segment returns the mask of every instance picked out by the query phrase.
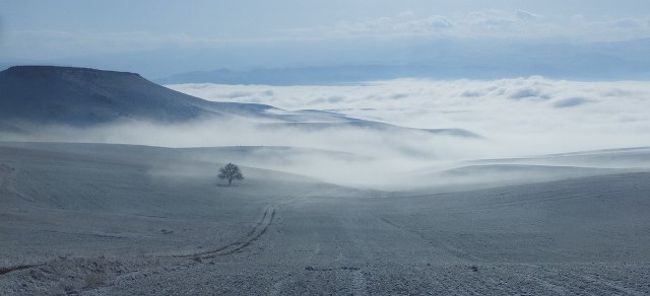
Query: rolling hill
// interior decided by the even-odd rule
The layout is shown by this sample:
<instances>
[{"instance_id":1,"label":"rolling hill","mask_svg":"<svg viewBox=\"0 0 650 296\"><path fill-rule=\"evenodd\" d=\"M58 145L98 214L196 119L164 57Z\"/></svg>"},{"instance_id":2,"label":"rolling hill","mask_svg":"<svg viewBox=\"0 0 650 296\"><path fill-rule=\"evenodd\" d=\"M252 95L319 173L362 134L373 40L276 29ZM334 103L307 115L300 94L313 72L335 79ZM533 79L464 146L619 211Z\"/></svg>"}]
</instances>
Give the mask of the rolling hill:
<instances>
[{"instance_id":1,"label":"rolling hill","mask_svg":"<svg viewBox=\"0 0 650 296\"><path fill-rule=\"evenodd\" d=\"M471 132L458 129L415 129L401 127L379 122L351 118L341 114L316 110L305 110L289 111L262 104L208 101L173 90L152 82L135 73L99 70L87 68L48 66L15 66L0 72L0 131L11 132L27 132L34 126L53 125L65 125L84 127L110 123L119 120L134 120L167 123L177 123L200 119L241 118L253 120L271 128L283 128L303 131L306 126L322 128L336 128L343 127L355 129L373 130L377 132L419 132L432 135L438 134L465 137L479 137Z\"/></svg>"},{"instance_id":2,"label":"rolling hill","mask_svg":"<svg viewBox=\"0 0 650 296\"><path fill-rule=\"evenodd\" d=\"M4 120L25 121L37 123L59 123L75 125L89 125L108 122L123 118L139 119L171 122L189 120L204 116L223 116L229 114L252 115L261 114L272 107L266 105L210 102L168 89L147 80L135 73L106 71L84 68L45 66L16 66L0 72L0 115Z\"/></svg>"}]
</instances>

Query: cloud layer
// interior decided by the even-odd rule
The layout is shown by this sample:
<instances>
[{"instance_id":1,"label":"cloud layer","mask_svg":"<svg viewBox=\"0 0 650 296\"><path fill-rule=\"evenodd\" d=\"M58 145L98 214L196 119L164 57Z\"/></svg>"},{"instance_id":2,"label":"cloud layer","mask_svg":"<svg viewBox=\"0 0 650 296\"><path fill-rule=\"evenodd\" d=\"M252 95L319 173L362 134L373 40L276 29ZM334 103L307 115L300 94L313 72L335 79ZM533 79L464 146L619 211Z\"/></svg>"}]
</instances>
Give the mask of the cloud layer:
<instances>
[{"instance_id":1,"label":"cloud layer","mask_svg":"<svg viewBox=\"0 0 650 296\"><path fill-rule=\"evenodd\" d=\"M126 121L85 128L65 126L38 126L32 134L0 135L3 140L87 142L135 144L175 147L233 146L257 146L252 149L245 147L235 160L231 155L212 155L213 159L307 175L338 184L384 188L412 188L442 182L436 172L465 165L465 160L521 156L612 148L650 146L650 86L645 82L626 81L614 82L585 82L552 80L539 77L493 80L465 80L443 81L407 79L371 82L353 85L282 86L193 84L171 85L174 89L211 100L264 103L290 110L316 109L333 111L353 117L424 129L459 128L474 132L484 137L479 139L401 129L374 129L367 126L345 125L326 128L303 128L265 118L217 118L174 124L165 124L137 121ZM469 179L491 180L492 173L479 171L477 177L473 172ZM312 116L309 122L320 122L322 117ZM267 146L292 147L279 149Z\"/></svg>"},{"instance_id":2,"label":"cloud layer","mask_svg":"<svg viewBox=\"0 0 650 296\"><path fill-rule=\"evenodd\" d=\"M552 80L539 77L526 78L485 81L477 80L436 81L408 79L372 82L359 85L327 86L279 86L194 84L172 85L174 89L211 100L263 103L290 110L309 109L329 110L355 117L380 121L414 128L463 128L485 136L492 145L482 148L467 158L506 156L634 146L650 145L650 101L650 86L645 82L585 82Z\"/></svg>"},{"instance_id":3,"label":"cloud layer","mask_svg":"<svg viewBox=\"0 0 650 296\"><path fill-rule=\"evenodd\" d=\"M409 11L378 17L365 17L322 20L316 25L300 24L270 31L258 28L258 34L238 34L224 35L222 31L205 31L151 30L150 28L93 30L80 26L74 29L53 27L20 27L0 33L1 58L33 59L37 60L66 58L74 56L98 55L150 51L163 48L182 49L228 48L229 46L253 48L273 44L283 44L331 41L337 43L352 41L359 43L359 38L364 39L363 43L372 45L376 39L393 40L397 38L404 42L412 42L426 38L442 38L456 40L480 39L485 40L497 39L502 40L510 39L534 41L551 40L562 40L567 43L578 42L606 42L650 38L650 15L608 17L588 15L545 15L523 10L486 9L456 13L448 12L441 14L420 14Z\"/></svg>"},{"instance_id":4,"label":"cloud layer","mask_svg":"<svg viewBox=\"0 0 650 296\"><path fill-rule=\"evenodd\" d=\"M565 38L574 40L591 41L613 41L647 37L650 29L650 16L642 17L596 18L581 15L565 16L546 16L523 10L506 10L491 9L443 15L420 15L410 11L403 12L396 15L352 21L340 21L335 24L295 30L301 36L354 37L370 36L379 37L428 36L454 38L475 38L479 39L496 38L500 39L511 38L533 39L554 38Z\"/></svg>"}]
</instances>

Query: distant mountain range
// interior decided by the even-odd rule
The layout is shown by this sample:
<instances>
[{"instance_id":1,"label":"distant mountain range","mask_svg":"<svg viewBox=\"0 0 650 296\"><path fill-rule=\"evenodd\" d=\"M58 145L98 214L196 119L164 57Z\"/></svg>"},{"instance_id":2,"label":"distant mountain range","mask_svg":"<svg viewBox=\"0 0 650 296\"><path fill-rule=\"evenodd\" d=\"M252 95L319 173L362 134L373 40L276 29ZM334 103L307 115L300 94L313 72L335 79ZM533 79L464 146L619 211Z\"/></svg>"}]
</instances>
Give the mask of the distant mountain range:
<instances>
[{"instance_id":1,"label":"distant mountain range","mask_svg":"<svg viewBox=\"0 0 650 296\"><path fill-rule=\"evenodd\" d=\"M588 80L650 80L650 38L607 42L591 42L583 40L514 40L470 39L419 38L397 41L393 39L361 40L329 41L291 42L262 45L244 44L211 48L163 48L145 51L70 57L61 59L21 60L0 57L0 70L15 65L36 64L85 66L95 68L111 68L140 73L145 77L161 84L214 82L220 83L294 85L299 84L352 83L361 81L409 77L439 79L498 79L537 75L555 79Z\"/></svg>"},{"instance_id":2,"label":"distant mountain range","mask_svg":"<svg viewBox=\"0 0 650 296\"><path fill-rule=\"evenodd\" d=\"M383 80L407 77L437 77L440 69L435 67L421 66L398 66L376 65L350 65L344 66L303 67L289 68L265 68L246 70L238 70L222 69L211 71L197 71L172 75L166 78L156 79L156 82L163 84L198 83L241 84L288 85L330 84L347 83L375 80Z\"/></svg>"},{"instance_id":3,"label":"distant mountain range","mask_svg":"<svg viewBox=\"0 0 650 296\"><path fill-rule=\"evenodd\" d=\"M650 38L619 42L587 43L524 43L506 42L494 44L449 41L418 44L390 52L381 53L384 59L380 61L365 61L360 57L353 65L342 57L340 64L328 66L273 67L241 69L235 70L224 68L211 71L197 71L181 73L154 80L162 84L195 83L293 85L316 84L351 83L373 80L380 80L401 78L458 79L496 79L537 75L558 79L595 80L641 80L650 79ZM373 56L374 50L368 49L368 55Z\"/></svg>"},{"instance_id":4,"label":"distant mountain range","mask_svg":"<svg viewBox=\"0 0 650 296\"><path fill-rule=\"evenodd\" d=\"M379 64L277 68L258 68L246 70L219 69L211 71L196 71L177 74L154 80L161 84L204 83L231 84L296 85L342 84L378 80L386 80L402 78L443 79L496 79L539 75L554 78L568 79L613 80L641 80L650 79L650 60L635 60L631 57L622 57L593 52L577 53L573 56L547 56L541 51L537 57L521 57L504 53L485 58L469 59L462 61L456 60L453 56L448 59L434 60L424 65L383 65Z\"/></svg>"}]
</instances>

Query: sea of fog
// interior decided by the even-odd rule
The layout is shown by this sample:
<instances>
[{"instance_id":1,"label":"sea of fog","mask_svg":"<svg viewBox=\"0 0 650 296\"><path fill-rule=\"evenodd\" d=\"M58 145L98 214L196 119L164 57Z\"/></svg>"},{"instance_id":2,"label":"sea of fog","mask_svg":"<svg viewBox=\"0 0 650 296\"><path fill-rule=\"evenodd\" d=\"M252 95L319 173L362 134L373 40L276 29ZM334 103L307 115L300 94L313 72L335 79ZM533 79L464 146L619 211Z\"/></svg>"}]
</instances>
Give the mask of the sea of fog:
<instances>
[{"instance_id":1,"label":"sea of fog","mask_svg":"<svg viewBox=\"0 0 650 296\"><path fill-rule=\"evenodd\" d=\"M204 118L178 123L165 123L136 120L123 120L91 127L51 126L43 127L30 134L19 134L4 136L7 141L36 141L129 144L184 148L197 147L231 147L209 153L211 159L299 174L338 184L387 188L410 188L427 185L441 178L437 173L451 169L454 176L473 160L518 157L579 151L650 146L650 83L634 81L580 82L530 77L487 81L479 80L440 81L407 79L368 82L359 84L290 86L196 84L167 85L173 89L209 100L267 104L280 108L268 111L278 113L300 110L316 110L336 112L349 117L387 123L412 129L379 129L361 125L337 125L331 122L324 123L325 128L302 128L264 117L228 117ZM421 131L417 129L459 129L475 133L477 137ZM485 183L495 173L472 169L471 173ZM584 163L580 166L606 169L601 163ZM498 172L516 175L510 167L499 167ZM315 116L307 119L312 123L322 117ZM543 175L556 176L552 170ZM555 165L576 165L570 162Z\"/></svg>"},{"instance_id":2,"label":"sea of fog","mask_svg":"<svg viewBox=\"0 0 650 296\"><path fill-rule=\"evenodd\" d=\"M459 128L468 130L484 137L486 142L469 148L465 142L448 150L459 152L466 151L469 158L510 156L650 145L650 111L650 83L634 81L617 81L593 82L554 80L538 77L524 78L493 80L462 80L440 81L408 79L370 82L350 85L275 86L253 85L183 84L167 86L173 89L209 100L263 103L289 110L316 109L336 112L359 118L380 121L407 127L422 128Z\"/></svg>"}]
</instances>

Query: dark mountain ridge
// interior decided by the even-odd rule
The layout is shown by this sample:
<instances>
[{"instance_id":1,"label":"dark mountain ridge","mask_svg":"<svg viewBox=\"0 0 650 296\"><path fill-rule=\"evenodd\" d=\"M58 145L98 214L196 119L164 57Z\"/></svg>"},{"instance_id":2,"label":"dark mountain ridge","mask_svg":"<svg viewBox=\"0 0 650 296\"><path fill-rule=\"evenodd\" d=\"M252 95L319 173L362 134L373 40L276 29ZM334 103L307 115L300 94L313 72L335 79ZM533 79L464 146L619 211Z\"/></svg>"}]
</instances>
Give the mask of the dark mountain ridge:
<instances>
[{"instance_id":1,"label":"dark mountain ridge","mask_svg":"<svg viewBox=\"0 0 650 296\"><path fill-rule=\"evenodd\" d=\"M238 114L249 115L273 108L267 105L211 102L175 91L156 84L135 73L99 70L86 68L47 66L16 66L0 72L0 115L4 121L16 121L38 123L61 123L82 126L108 122L123 118L152 120L166 122L184 121L204 116L222 116L228 114Z\"/></svg>"},{"instance_id":2,"label":"dark mountain ridge","mask_svg":"<svg viewBox=\"0 0 650 296\"><path fill-rule=\"evenodd\" d=\"M0 131L23 133L27 132L33 127L54 124L84 127L108 123L118 120L140 120L167 123L185 122L196 119L209 118L244 118L259 121L261 127L297 129L310 131L321 130L327 128L347 128L373 130L378 132L387 131L396 133L409 132L419 132L425 134L438 134L465 137L480 137L472 132L456 129L417 129L401 127L385 123L353 118L337 113L314 110L287 111L263 104L224 102L209 101L179 92L154 83L135 73L101 70L85 68L50 66L15 66L0 72Z\"/></svg>"}]
</instances>

